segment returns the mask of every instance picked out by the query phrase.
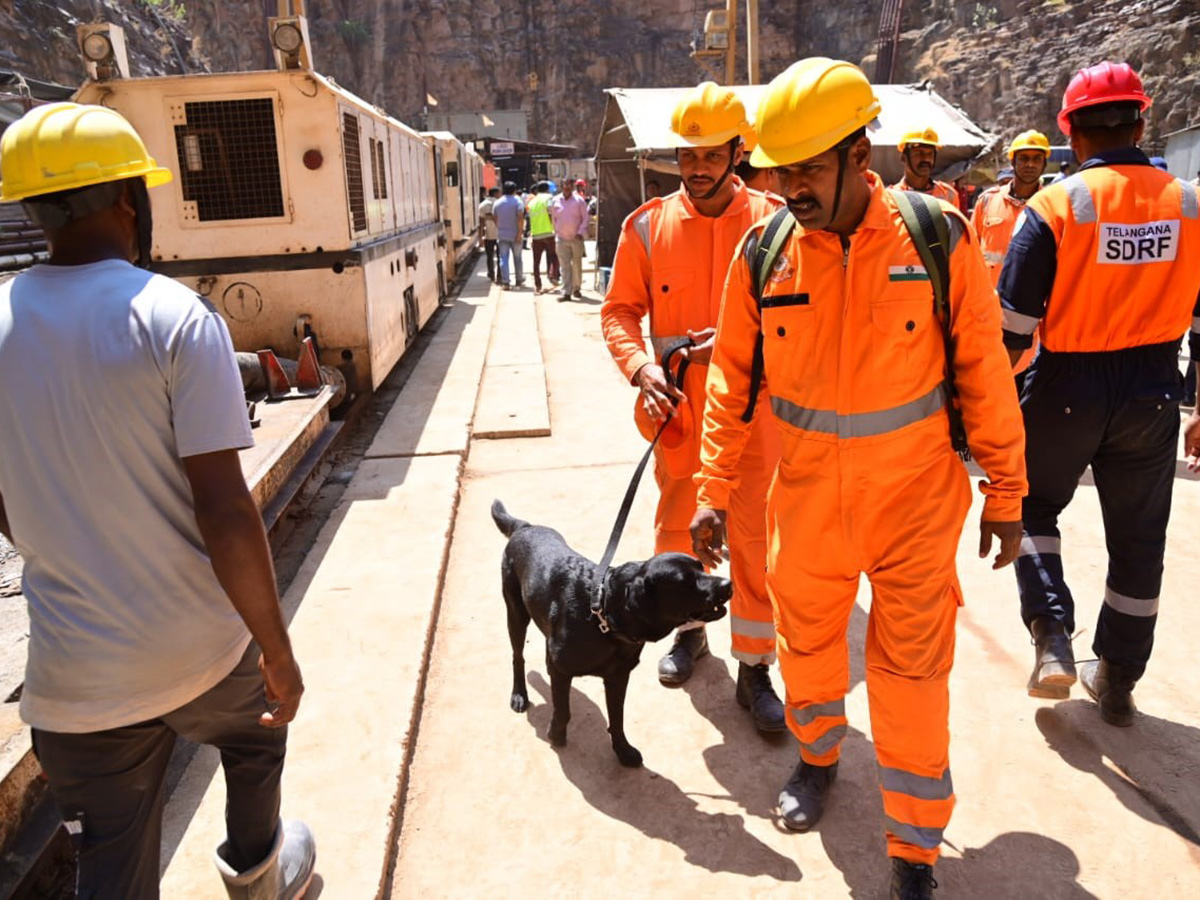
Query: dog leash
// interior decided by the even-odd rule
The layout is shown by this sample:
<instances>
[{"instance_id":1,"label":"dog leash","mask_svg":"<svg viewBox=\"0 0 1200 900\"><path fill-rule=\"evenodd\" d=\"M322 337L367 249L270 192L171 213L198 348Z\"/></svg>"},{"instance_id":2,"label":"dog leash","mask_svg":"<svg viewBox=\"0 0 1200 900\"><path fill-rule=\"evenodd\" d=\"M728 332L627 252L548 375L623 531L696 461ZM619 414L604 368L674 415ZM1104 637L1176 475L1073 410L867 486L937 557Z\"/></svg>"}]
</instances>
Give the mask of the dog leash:
<instances>
[{"instance_id":1,"label":"dog leash","mask_svg":"<svg viewBox=\"0 0 1200 900\"><path fill-rule=\"evenodd\" d=\"M591 614L598 619L601 632L608 633L613 630L607 617L605 587L606 579L621 538L644 471L656 445L670 422L670 416L662 424L638 464L630 482L619 510L605 550L598 566L599 572L596 589L593 594L590 606ZM690 363L686 356L682 357L677 371L673 371L671 365L673 357L685 348L695 345L690 336L674 342L664 349L659 362L669 383L682 392L685 374ZM678 406L678 401L673 400L674 405Z\"/></svg>"}]
</instances>

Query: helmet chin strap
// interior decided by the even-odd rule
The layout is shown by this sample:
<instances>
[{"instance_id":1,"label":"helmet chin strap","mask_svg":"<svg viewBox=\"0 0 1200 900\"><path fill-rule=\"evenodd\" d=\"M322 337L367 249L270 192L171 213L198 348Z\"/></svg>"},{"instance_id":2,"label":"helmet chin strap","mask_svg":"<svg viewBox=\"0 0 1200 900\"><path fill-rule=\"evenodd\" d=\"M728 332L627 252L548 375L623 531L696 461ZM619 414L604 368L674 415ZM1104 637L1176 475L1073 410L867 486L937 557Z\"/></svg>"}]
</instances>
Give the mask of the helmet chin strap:
<instances>
[{"instance_id":1,"label":"helmet chin strap","mask_svg":"<svg viewBox=\"0 0 1200 900\"><path fill-rule=\"evenodd\" d=\"M707 201L716 195L733 172L735 167L734 162L738 138L734 138L726 144L730 147L729 161L723 173L710 190L701 196L692 192L686 181L682 182L684 189L692 200Z\"/></svg>"},{"instance_id":2,"label":"helmet chin strap","mask_svg":"<svg viewBox=\"0 0 1200 900\"><path fill-rule=\"evenodd\" d=\"M131 190L135 208L138 250L137 266L144 269L149 269L151 262L152 232L153 228L150 201L147 187L143 178L132 179Z\"/></svg>"}]
</instances>

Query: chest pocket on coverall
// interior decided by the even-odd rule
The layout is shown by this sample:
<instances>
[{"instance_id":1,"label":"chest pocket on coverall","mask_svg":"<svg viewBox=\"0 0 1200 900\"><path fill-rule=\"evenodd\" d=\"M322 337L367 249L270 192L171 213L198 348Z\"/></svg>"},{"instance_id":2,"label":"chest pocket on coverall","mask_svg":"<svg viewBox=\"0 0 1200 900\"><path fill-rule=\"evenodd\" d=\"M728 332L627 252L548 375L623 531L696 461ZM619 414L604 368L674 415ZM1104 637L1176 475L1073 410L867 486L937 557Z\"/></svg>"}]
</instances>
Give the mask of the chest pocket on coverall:
<instances>
[{"instance_id":1,"label":"chest pocket on coverall","mask_svg":"<svg viewBox=\"0 0 1200 900\"><path fill-rule=\"evenodd\" d=\"M931 283L927 280L917 280L900 284L890 284L881 294L888 299L874 300L870 306L872 329L872 353L875 363L884 371L921 377L927 373L932 351L940 351L940 332L936 331L939 326L934 313Z\"/></svg>"},{"instance_id":2,"label":"chest pocket on coverall","mask_svg":"<svg viewBox=\"0 0 1200 900\"><path fill-rule=\"evenodd\" d=\"M816 318L812 295L807 293L764 295L761 312L764 359L770 371L795 373L811 355L816 331Z\"/></svg>"}]
</instances>

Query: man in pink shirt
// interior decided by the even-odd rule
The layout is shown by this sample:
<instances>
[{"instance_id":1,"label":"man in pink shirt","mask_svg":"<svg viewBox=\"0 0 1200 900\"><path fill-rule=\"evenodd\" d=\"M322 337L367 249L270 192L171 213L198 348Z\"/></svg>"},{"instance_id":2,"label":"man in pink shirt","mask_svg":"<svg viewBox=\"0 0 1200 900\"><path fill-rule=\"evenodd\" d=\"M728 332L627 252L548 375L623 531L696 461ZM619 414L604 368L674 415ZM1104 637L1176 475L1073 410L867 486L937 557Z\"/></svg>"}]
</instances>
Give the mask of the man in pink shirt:
<instances>
[{"instance_id":1,"label":"man in pink shirt","mask_svg":"<svg viewBox=\"0 0 1200 900\"><path fill-rule=\"evenodd\" d=\"M568 187L551 205L551 214L554 224L556 248L563 280L563 292L558 298L560 302L582 297L582 264L584 253L584 239L588 230L590 219L587 202L581 191L587 186L585 181L580 180L575 183L578 192L571 192Z\"/></svg>"}]
</instances>

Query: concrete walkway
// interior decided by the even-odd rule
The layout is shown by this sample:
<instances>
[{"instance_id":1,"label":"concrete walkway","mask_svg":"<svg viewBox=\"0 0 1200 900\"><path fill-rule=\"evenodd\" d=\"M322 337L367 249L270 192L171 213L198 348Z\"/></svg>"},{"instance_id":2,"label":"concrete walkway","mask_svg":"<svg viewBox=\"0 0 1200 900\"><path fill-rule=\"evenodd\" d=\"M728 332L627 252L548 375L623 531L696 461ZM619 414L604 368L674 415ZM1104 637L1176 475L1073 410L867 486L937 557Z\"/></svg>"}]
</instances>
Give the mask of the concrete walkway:
<instances>
[{"instance_id":1,"label":"concrete walkway","mask_svg":"<svg viewBox=\"0 0 1200 900\"><path fill-rule=\"evenodd\" d=\"M600 681L576 680L569 745L556 751L545 740L550 710L540 635L531 627L527 652L532 710L519 716L508 709L510 654L499 584L500 536L487 511L498 496L516 516L555 527L582 553L598 559L642 443L631 422L634 393L616 371L601 341L596 294L572 303L495 290L460 300L458 343L421 359L445 388L415 374L286 600L309 691L291 735L284 814L306 817L318 835L322 895L333 898L406 897L879 897L888 873L860 655L870 598L864 589L851 623L850 733L830 808L816 832L787 834L774 821L774 799L797 758L794 739L763 740L734 701L727 621L711 628L713 652L682 690L662 688L653 671L665 644L647 648L631 682L626 711L627 735L646 757L644 770L622 770L609 747ZM1200 897L1200 700L1192 687L1200 607L1190 601L1200 570L1188 524L1200 514L1200 484L1180 466L1156 652L1137 696L1143 713L1131 730L1106 727L1078 688L1067 702L1034 701L1024 694L1031 650L1018 616L1012 572L995 573L975 556L977 506L968 520L958 561L965 594L952 690L952 763L958 804L938 871L939 898ZM219 897L208 856L220 832L221 789L211 760L194 764L169 810L164 897ZM538 349L544 370L550 435L472 440L466 413L488 367L532 366ZM1075 645L1086 659L1106 568L1095 489L1085 480L1062 528L1066 562L1086 629ZM651 553L654 488L647 476L617 560ZM496 345L501 321L524 321ZM435 621L428 662L423 659L427 631Z\"/></svg>"}]
</instances>

